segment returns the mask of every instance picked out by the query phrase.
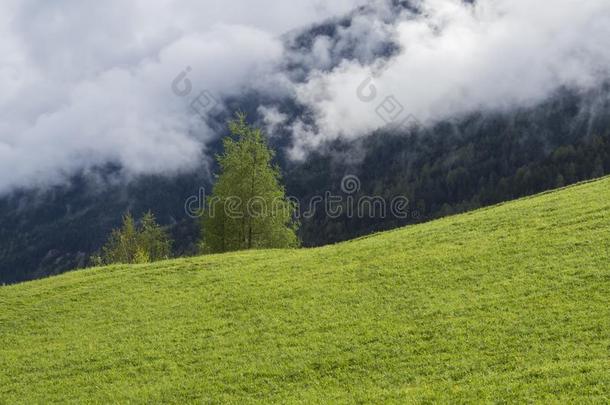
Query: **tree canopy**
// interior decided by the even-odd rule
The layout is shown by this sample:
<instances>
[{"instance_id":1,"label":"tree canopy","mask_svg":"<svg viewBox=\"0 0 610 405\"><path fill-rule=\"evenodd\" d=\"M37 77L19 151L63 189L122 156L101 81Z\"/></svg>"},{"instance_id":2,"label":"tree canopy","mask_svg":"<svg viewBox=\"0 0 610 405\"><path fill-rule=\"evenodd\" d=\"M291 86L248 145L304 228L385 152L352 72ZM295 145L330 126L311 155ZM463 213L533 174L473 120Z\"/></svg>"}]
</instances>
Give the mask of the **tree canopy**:
<instances>
[{"instance_id":1,"label":"tree canopy","mask_svg":"<svg viewBox=\"0 0 610 405\"><path fill-rule=\"evenodd\" d=\"M153 214L149 211L143 215L143 216L137 225L132 216L129 212L123 218L123 223L121 228L113 230L98 259L96 264L108 264L121 263L128 264L153 262L170 258L171 254L171 241L166 233L157 223Z\"/></svg>"},{"instance_id":2,"label":"tree canopy","mask_svg":"<svg viewBox=\"0 0 610 405\"><path fill-rule=\"evenodd\" d=\"M211 195L208 199L202 221L203 233L203 252L214 253L251 249L276 248L289 248L298 246L299 242L296 233L298 224L295 219L296 205L286 197L285 190L281 183L281 175L278 167L272 163L274 154L267 144L260 129L252 127L247 123L245 114L237 113L235 118L229 122L230 136L224 139L224 153L216 156L221 171Z\"/></svg>"}]
</instances>

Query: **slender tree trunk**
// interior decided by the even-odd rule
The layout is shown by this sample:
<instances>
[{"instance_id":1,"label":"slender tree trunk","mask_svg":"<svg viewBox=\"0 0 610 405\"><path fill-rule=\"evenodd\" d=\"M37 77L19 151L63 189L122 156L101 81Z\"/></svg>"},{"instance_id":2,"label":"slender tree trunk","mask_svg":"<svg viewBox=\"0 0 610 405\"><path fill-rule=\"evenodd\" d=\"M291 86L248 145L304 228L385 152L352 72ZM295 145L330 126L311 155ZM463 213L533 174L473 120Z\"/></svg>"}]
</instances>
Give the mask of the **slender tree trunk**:
<instances>
[{"instance_id":1,"label":"slender tree trunk","mask_svg":"<svg viewBox=\"0 0 610 405\"><path fill-rule=\"evenodd\" d=\"M253 159L253 165L251 179L251 189L250 198L254 198L255 188L255 182L257 162L256 150L254 150ZM248 237L247 248L250 249L252 248L253 228L252 221L252 217L248 211ZM249 208L249 202L246 202L247 206L247 211Z\"/></svg>"}]
</instances>

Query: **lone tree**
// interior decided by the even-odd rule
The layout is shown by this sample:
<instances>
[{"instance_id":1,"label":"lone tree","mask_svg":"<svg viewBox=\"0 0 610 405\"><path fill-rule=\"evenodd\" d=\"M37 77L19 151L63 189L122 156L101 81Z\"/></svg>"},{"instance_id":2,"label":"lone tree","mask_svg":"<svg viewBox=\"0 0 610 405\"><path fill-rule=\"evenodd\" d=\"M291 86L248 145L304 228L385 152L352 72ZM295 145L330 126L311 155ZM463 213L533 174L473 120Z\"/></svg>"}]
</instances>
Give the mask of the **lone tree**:
<instances>
[{"instance_id":1,"label":"lone tree","mask_svg":"<svg viewBox=\"0 0 610 405\"><path fill-rule=\"evenodd\" d=\"M212 195L208 200L202 221L203 233L203 252L208 253L217 253L240 250L270 248L288 248L297 247L299 243L296 233L299 224L295 219L296 205L286 197L278 167L272 164L274 153L267 145L260 130L247 125L245 113L237 113L235 118L228 123L232 136L224 138L224 154L217 156L221 172L214 187Z\"/></svg>"},{"instance_id":2,"label":"lone tree","mask_svg":"<svg viewBox=\"0 0 610 405\"><path fill-rule=\"evenodd\" d=\"M125 264L145 263L168 259L171 255L171 241L164 230L157 224L154 215L149 211L143 216L138 225L135 222L131 214L127 213L123 218L122 228L113 230L106 244L102 249L101 255L94 259L94 263L99 265L120 263Z\"/></svg>"}]
</instances>

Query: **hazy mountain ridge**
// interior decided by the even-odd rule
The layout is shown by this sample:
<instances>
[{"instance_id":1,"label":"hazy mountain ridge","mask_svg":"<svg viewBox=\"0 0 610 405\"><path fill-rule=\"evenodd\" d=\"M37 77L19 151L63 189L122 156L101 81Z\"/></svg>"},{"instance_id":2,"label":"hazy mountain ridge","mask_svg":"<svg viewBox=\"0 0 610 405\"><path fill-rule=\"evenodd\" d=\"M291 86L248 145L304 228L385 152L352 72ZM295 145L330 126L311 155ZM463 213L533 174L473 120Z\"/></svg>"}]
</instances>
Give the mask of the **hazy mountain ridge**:
<instances>
[{"instance_id":1,"label":"hazy mountain ridge","mask_svg":"<svg viewBox=\"0 0 610 405\"><path fill-rule=\"evenodd\" d=\"M217 140L208 146L210 155L219 149L225 121L232 111L243 110L264 129L271 129L264 108L277 110L283 121L274 128L269 141L278 151L277 159L283 170L288 193L306 205L310 198L328 191L338 192L344 175L359 175L362 188L359 193L387 197L403 195L409 198L413 214L410 218L328 219L321 214L303 221L301 237L306 246L315 246L428 219L561 186L560 175L566 184L610 173L610 154L606 149L610 135L610 90L607 85L590 91L563 89L544 102L530 107L475 112L411 130L380 129L364 137L340 139L324 142L303 161L292 161L289 151L294 142L291 126L298 120L315 125L312 110L282 91L275 95L263 89L249 88L241 95L223 99L224 109L207 119L207 124L217 132ZM197 221L188 217L184 209L185 199L198 195L202 187L211 190L211 178L207 161L190 172L168 178L149 176L127 179L116 175L121 167L109 166L74 177L68 185L38 190L22 190L0 200L0 282L13 282L42 277L86 265L88 256L100 248L111 229L119 224L121 216L129 209L136 216L149 209L174 233L176 253L193 253L199 234ZM358 49L358 42L350 41L349 28L354 29L358 17L365 16L383 24L401 13L417 14L418 10L405 2L394 1L390 10L380 10L366 6L347 16L286 34L284 64L278 67L292 81L299 82L316 71L331 70L347 59L364 63L379 58L389 58L399 49L384 35L370 41L374 46ZM316 41L324 41L333 51L327 60L314 58ZM563 160L552 157L557 150L569 146L579 149Z\"/></svg>"},{"instance_id":2,"label":"hazy mountain ridge","mask_svg":"<svg viewBox=\"0 0 610 405\"><path fill-rule=\"evenodd\" d=\"M477 207L472 198L494 186L486 176L484 184L479 184L479 175L495 176L495 188L499 188L502 178L512 179L520 168L551 160L550 155L562 146L588 144L594 135L610 141L610 105L606 88L592 94L580 94L566 90L550 101L535 108L507 113L479 113L456 121L438 124L432 128L409 134L382 131L363 140L330 144L304 162L291 162L279 151L278 161L283 165L288 193L307 203L311 197L328 191L339 192L342 177L348 174L359 175L363 194L389 196L406 195L411 201L418 217L399 220L392 218L353 219L341 218L331 220L321 215L304 221L301 236L305 245L311 246L348 239L372 231L386 229L447 214L447 205L457 212ZM72 185L47 191L22 192L0 201L0 281L11 282L54 274L86 264L84 258L99 248L112 228L119 224L122 213L130 209L136 216L151 208L162 224L170 226L175 237L177 252L193 252L198 233L197 222L186 215L183 205L188 197L197 195L201 187L212 189L204 168L199 171L167 179L153 176L125 183L101 182L85 178L76 179ZM478 205L485 205L555 187L556 175L542 182L549 174L532 166L537 182L508 194L487 195ZM565 183L582 180L610 172L610 152L596 146L601 154L603 173L585 167ZM435 172L444 179L415 186L422 172ZM458 173L462 182L451 191L445 180L452 173ZM554 163L565 172L574 161ZM282 144L287 140L272 138L271 143ZM586 158L586 164L595 165L595 159ZM95 188L87 184L92 180Z\"/></svg>"}]
</instances>

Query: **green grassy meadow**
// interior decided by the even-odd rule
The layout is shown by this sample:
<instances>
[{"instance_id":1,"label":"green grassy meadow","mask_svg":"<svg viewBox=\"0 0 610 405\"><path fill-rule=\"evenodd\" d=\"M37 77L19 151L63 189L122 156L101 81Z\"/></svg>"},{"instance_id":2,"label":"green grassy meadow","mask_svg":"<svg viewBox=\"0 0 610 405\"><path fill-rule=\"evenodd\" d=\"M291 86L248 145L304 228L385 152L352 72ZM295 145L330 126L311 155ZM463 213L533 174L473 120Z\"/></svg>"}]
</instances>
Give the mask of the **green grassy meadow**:
<instances>
[{"instance_id":1,"label":"green grassy meadow","mask_svg":"<svg viewBox=\"0 0 610 405\"><path fill-rule=\"evenodd\" d=\"M523 200L324 248L282 251L259 251L181 259L147 265L97 268L13 286L0 287L0 403L145 403L247 403L251 402L344 403L523 403L608 403L610 399L610 178Z\"/></svg>"}]
</instances>

